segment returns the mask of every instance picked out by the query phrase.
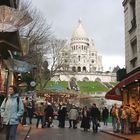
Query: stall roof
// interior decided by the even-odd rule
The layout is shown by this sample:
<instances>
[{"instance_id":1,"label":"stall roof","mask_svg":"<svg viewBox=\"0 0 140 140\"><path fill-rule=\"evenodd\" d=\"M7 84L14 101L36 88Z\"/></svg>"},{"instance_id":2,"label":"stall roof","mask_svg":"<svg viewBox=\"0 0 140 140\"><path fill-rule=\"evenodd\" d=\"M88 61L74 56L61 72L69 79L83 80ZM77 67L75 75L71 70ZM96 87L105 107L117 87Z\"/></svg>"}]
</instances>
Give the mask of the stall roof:
<instances>
[{"instance_id":1,"label":"stall roof","mask_svg":"<svg viewBox=\"0 0 140 140\"><path fill-rule=\"evenodd\" d=\"M8 50L12 51L16 51L21 52L21 46L19 38L19 34L17 30L16 32L0 32L0 55L1 55L3 59L7 59L9 57L9 53Z\"/></svg>"},{"instance_id":2,"label":"stall roof","mask_svg":"<svg viewBox=\"0 0 140 140\"><path fill-rule=\"evenodd\" d=\"M130 84L136 82L140 79L140 71L137 71L137 72L131 75L123 80L114 87L109 91L106 93L105 98L108 99L117 100L121 101L122 99L122 97L120 93L121 92L121 88L125 87Z\"/></svg>"}]
</instances>

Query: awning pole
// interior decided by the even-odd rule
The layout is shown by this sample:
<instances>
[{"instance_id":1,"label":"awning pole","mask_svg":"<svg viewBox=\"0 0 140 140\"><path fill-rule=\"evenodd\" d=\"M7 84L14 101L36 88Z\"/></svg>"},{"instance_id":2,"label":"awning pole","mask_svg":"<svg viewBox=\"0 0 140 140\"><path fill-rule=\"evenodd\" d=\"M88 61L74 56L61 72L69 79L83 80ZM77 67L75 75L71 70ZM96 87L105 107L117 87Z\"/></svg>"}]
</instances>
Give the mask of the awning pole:
<instances>
[{"instance_id":1,"label":"awning pole","mask_svg":"<svg viewBox=\"0 0 140 140\"><path fill-rule=\"evenodd\" d=\"M138 79L138 91L139 99L138 100L140 104L140 81Z\"/></svg>"}]
</instances>

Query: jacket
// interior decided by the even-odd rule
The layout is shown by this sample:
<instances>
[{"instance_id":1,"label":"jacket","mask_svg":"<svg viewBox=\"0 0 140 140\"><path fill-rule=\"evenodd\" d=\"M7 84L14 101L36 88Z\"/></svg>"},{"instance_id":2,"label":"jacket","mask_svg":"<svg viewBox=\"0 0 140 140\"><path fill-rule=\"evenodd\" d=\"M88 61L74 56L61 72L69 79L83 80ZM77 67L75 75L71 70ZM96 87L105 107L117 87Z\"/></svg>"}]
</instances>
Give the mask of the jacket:
<instances>
[{"instance_id":1,"label":"jacket","mask_svg":"<svg viewBox=\"0 0 140 140\"><path fill-rule=\"evenodd\" d=\"M8 97L8 99L5 98L5 99L2 104L0 110L1 116L3 119L3 123L7 125L7 124L11 125L15 125L19 123L20 118L23 114L24 112L24 108L22 100L19 98L19 103L17 103L17 101L18 95L16 94L13 95Z\"/></svg>"},{"instance_id":2,"label":"jacket","mask_svg":"<svg viewBox=\"0 0 140 140\"><path fill-rule=\"evenodd\" d=\"M68 114L69 119L72 120L77 120L78 116L78 112L77 109L73 108L72 108Z\"/></svg>"},{"instance_id":3,"label":"jacket","mask_svg":"<svg viewBox=\"0 0 140 140\"><path fill-rule=\"evenodd\" d=\"M43 104L40 104L36 106L36 111L35 112L37 116L44 116L45 114L44 109L45 111L45 108Z\"/></svg>"}]
</instances>

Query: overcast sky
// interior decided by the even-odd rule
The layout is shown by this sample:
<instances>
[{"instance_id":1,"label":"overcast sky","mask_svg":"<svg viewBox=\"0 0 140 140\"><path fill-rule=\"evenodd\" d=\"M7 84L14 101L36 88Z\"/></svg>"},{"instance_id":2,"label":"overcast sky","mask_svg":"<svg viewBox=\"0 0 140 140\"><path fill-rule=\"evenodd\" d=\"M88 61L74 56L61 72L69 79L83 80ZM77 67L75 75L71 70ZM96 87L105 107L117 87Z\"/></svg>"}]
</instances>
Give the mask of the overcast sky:
<instances>
[{"instance_id":1,"label":"overcast sky","mask_svg":"<svg viewBox=\"0 0 140 140\"><path fill-rule=\"evenodd\" d=\"M38 8L46 18L49 25L50 24L51 24L54 35L58 38L62 39L66 39L66 38L70 39L72 34L76 27L77 27L79 18L81 18L84 27L89 36L90 37L94 39L95 43L98 53L102 55L103 61L103 65L105 70L109 70L110 67L113 67L119 65L121 68L125 66L124 51L124 16L122 2L124 0L31 0L34 6Z\"/></svg>"}]
</instances>

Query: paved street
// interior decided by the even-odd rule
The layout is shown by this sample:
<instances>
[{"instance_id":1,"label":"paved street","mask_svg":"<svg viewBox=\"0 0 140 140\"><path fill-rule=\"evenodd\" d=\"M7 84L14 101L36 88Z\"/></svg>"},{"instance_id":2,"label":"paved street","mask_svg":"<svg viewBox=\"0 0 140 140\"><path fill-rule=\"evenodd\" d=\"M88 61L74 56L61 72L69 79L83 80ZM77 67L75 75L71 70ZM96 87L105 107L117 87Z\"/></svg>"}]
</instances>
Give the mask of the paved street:
<instances>
[{"instance_id":1,"label":"paved street","mask_svg":"<svg viewBox=\"0 0 140 140\"><path fill-rule=\"evenodd\" d=\"M59 128L57 127L58 123L58 121L56 121L54 122L54 126L51 128L40 128L36 129L35 126L35 121L34 119L34 124L30 127L32 127L30 135L29 140L94 140L92 139L101 140L122 140L122 139L115 136L110 135L105 133L100 132L100 131L96 134L93 133L92 130L85 132L78 126L78 129L68 128L68 122L66 122L66 128ZM29 125L28 127L19 127L18 129L17 136L17 140L24 140L24 138L26 134L29 129ZM0 133L0 140L4 140L4 134L2 133ZM100 128L101 129L104 127Z\"/></svg>"},{"instance_id":2,"label":"paved street","mask_svg":"<svg viewBox=\"0 0 140 140\"><path fill-rule=\"evenodd\" d=\"M122 135L121 133L117 133L117 134L112 132L112 125L110 124L107 125L109 126L103 126L102 122L101 124L101 128L100 126L99 131L97 134L93 133L91 129L87 132L84 132L83 129L80 128L80 123L77 129L70 128L68 127L68 123L66 120L66 127L64 128L58 128L58 122L56 119L54 122L54 126L51 128L43 128L43 129L39 127L38 129L36 128L35 127L36 120L34 118L33 123L31 126L31 130L29 140L94 140L92 139L99 140L125 140L139 140L140 137L140 133L133 135ZM17 140L24 140L25 136L27 133L30 127L30 126L20 126L18 127L17 136ZM0 140L5 140L4 136L4 132L0 132Z\"/></svg>"},{"instance_id":3,"label":"paved street","mask_svg":"<svg viewBox=\"0 0 140 140\"><path fill-rule=\"evenodd\" d=\"M33 128L30 135L30 140L47 140L45 139L50 140L94 140L92 139L100 140L121 140L120 138L116 137L100 132L96 134L95 134L91 132L85 132L82 130L78 129L60 128L53 128L47 129L49 128L43 129L35 129Z\"/></svg>"}]
</instances>

